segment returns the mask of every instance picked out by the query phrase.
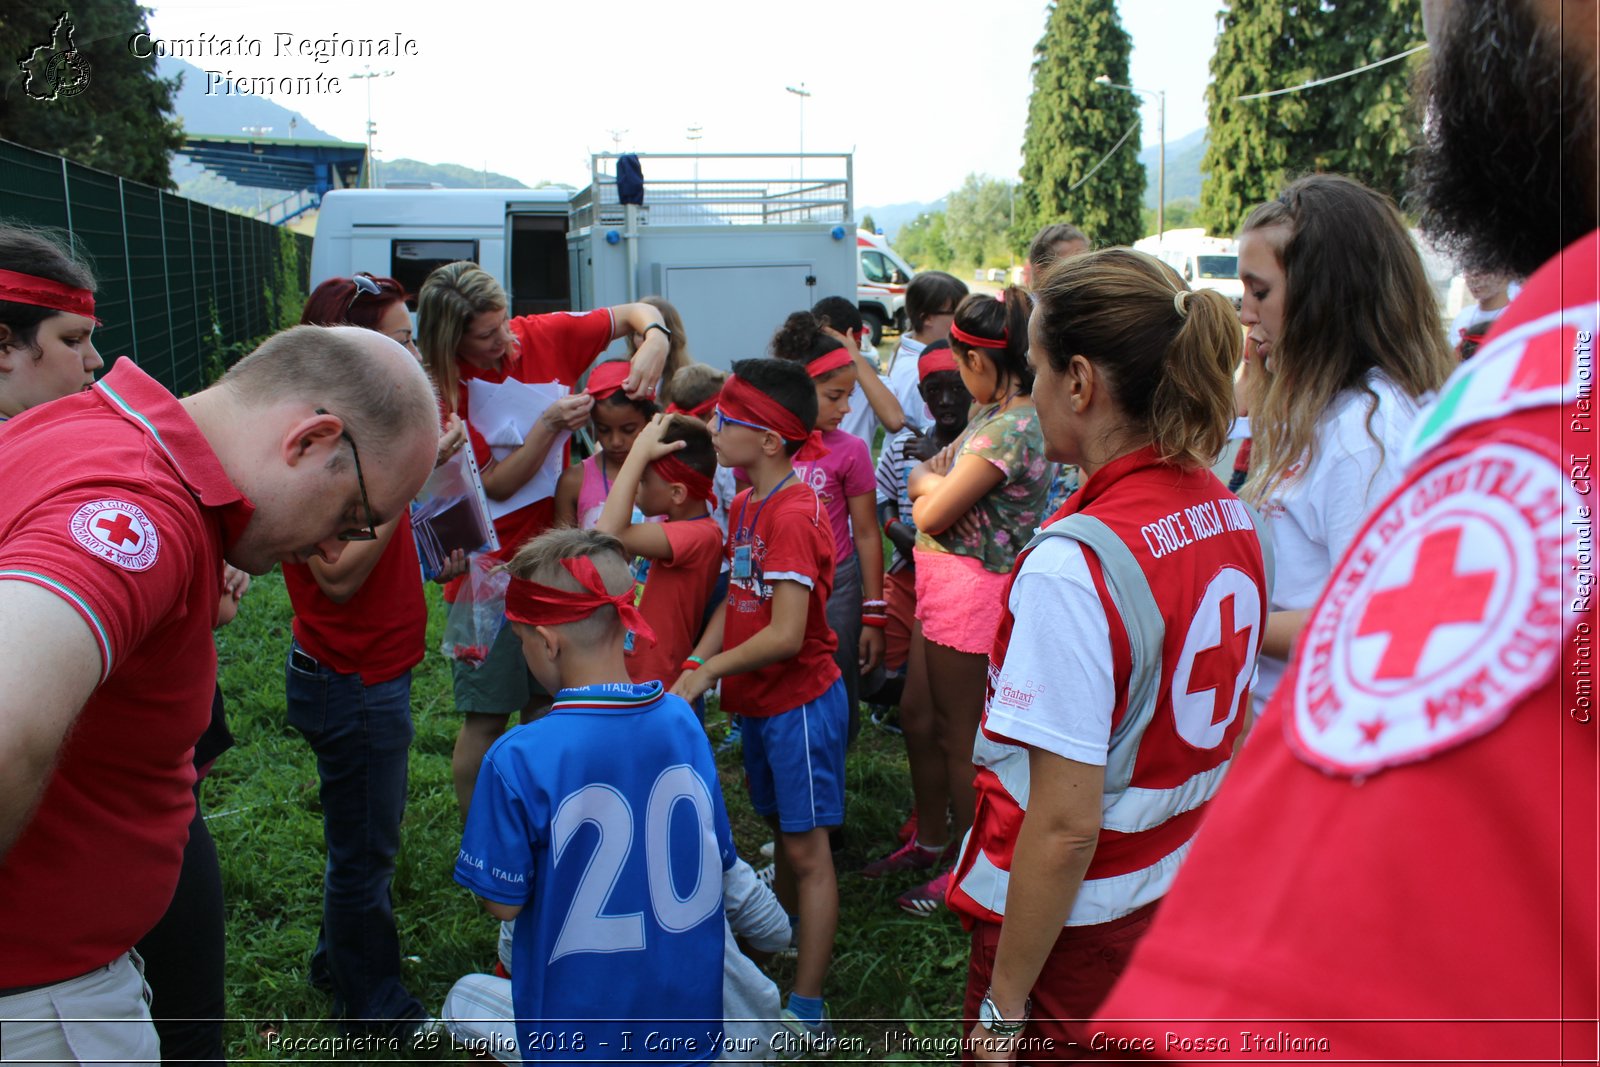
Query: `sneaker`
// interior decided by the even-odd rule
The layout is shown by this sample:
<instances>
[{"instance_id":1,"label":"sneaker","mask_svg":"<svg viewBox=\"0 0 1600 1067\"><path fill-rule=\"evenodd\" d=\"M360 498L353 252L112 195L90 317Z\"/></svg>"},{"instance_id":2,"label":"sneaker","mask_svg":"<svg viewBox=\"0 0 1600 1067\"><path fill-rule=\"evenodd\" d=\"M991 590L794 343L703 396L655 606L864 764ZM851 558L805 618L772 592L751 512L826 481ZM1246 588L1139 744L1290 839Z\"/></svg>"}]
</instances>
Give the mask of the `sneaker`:
<instances>
[{"instance_id":1,"label":"sneaker","mask_svg":"<svg viewBox=\"0 0 1600 1067\"><path fill-rule=\"evenodd\" d=\"M874 726L887 733L898 736L903 736L903 730L899 724L899 717L897 709L879 706L870 713L870 720Z\"/></svg>"},{"instance_id":2,"label":"sneaker","mask_svg":"<svg viewBox=\"0 0 1600 1067\"><path fill-rule=\"evenodd\" d=\"M715 746L715 751L719 754L742 744L742 731L740 719L736 717L730 716L726 734Z\"/></svg>"},{"instance_id":3,"label":"sneaker","mask_svg":"<svg viewBox=\"0 0 1600 1067\"><path fill-rule=\"evenodd\" d=\"M775 853L775 841L767 841L760 846L758 852L762 857L770 862L774 859Z\"/></svg>"},{"instance_id":4,"label":"sneaker","mask_svg":"<svg viewBox=\"0 0 1600 1067\"><path fill-rule=\"evenodd\" d=\"M935 866L946 847L925 847L913 838L886 856L866 865L861 872L864 877L875 878L904 871L927 870Z\"/></svg>"},{"instance_id":5,"label":"sneaker","mask_svg":"<svg viewBox=\"0 0 1600 1067\"><path fill-rule=\"evenodd\" d=\"M946 893L951 876L951 870L945 870L927 883L908 891L897 898L896 903L902 910L912 915L922 917L934 915L946 909Z\"/></svg>"},{"instance_id":6,"label":"sneaker","mask_svg":"<svg viewBox=\"0 0 1600 1067\"><path fill-rule=\"evenodd\" d=\"M832 1050L836 1040L829 1009L824 1003L821 1020L815 1024L802 1020L786 1007L780 1012L779 1021L789 1034L779 1034L778 1051L780 1057L786 1059L798 1058L809 1054L822 1054Z\"/></svg>"},{"instance_id":7,"label":"sneaker","mask_svg":"<svg viewBox=\"0 0 1600 1067\"><path fill-rule=\"evenodd\" d=\"M915 839L918 829L918 813L914 808L898 832L898 838L903 844Z\"/></svg>"},{"instance_id":8,"label":"sneaker","mask_svg":"<svg viewBox=\"0 0 1600 1067\"><path fill-rule=\"evenodd\" d=\"M773 885L775 877L775 864L770 863L754 872L758 881L769 888Z\"/></svg>"}]
</instances>

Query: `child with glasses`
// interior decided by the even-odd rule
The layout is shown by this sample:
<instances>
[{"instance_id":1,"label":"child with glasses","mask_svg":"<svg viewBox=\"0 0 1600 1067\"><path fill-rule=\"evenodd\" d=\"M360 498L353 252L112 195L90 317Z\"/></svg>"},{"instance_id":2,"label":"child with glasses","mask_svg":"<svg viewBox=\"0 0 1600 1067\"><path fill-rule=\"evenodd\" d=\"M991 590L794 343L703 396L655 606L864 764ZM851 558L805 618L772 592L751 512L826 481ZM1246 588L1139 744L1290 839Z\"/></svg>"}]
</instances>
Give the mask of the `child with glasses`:
<instances>
[{"instance_id":1,"label":"child with glasses","mask_svg":"<svg viewBox=\"0 0 1600 1067\"><path fill-rule=\"evenodd\" d=\"M825 615L834 577L834 538L824 507L809 487L795 478L795 461L811 462L826 450L815 432L818 402L812 380L800 366L781 360L739 361L723 389L713 423L713 440L720 464L745 468L752 485L732 503L726 553L731 565L728 599L694 652L704 663L680 676L672 691L685 699L697 698L721 680L723 709L743 717L743 760L753 807L778 831L775 888L786 909L798 915L796 972L784 1020L802 1040L831 1033L822 991L838 920L838 892L827 830L843 821L845 744L848 721L844 685L833 657L837 642Z\"/></svg>"}]
</instances>

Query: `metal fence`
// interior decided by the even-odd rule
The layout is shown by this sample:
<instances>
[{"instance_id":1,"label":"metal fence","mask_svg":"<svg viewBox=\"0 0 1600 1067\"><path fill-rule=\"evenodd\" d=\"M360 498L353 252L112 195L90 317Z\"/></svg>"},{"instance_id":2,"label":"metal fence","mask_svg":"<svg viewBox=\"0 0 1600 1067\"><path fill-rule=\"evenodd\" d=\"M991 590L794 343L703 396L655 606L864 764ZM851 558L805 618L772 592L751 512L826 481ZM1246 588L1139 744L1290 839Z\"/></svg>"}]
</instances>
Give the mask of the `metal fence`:
<instances>
[{"instance_id":1,"label":"metal fence","mask_svg":"<svg viewBox=\"0 0 1600 1067\"><path fill-rule=\"evenodd\" d=\"M783 223L847 223L852 217L852 155L835 153L791 154L723 154L639 153L647 193L638 217L640 225L767 225ZM617 190L617 154L599 152L591 157L591 184L572 198L571 227L576 231L594 225L622 225L627 218Z\"/></svg>"},{"instance_id":2,"label":"metal fence","mask_svg":"<svg viewBox=\"0 0 1600 1067\"><path fill-rule=\"evenodd\" d=\"M201 388L216 362L241 354L237 348L282 326L291 307L295 318L309 286L310 238L0 139L0 218L71 232L80 251L89 258L97 281L95 346L109 365L126 354L178 396Z\"/></svg>"}]
</instances>

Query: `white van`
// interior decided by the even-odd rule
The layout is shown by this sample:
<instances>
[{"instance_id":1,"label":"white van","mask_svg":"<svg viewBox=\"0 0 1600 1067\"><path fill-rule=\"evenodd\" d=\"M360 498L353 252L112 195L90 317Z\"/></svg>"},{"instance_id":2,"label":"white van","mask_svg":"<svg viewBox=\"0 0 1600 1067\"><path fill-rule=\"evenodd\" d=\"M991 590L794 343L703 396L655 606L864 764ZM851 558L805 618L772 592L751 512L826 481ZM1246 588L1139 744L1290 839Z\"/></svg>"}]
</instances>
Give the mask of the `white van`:
<instances>
[{"instance_id":1,"label":"white van","mask_svg":"<svg viewBox=\"0 0 1600 1067\"><path fill-rule=\"evenodd\" d=\"M905 291L915 271L889 245L884 236L857 229L857 291L858 305L874 346L880 343L884 328L892 324L897 331L903 331L906 323Z\"/></svg>"},{"instance_id":2,"label":"white van","mask_svg":"<svg viewBox=\"0 0 1600 1067\"><path fill-rule=\"evenodd\" d=\"M1237 310L1241 307L1244 290L1238 275L1238 249L1236 240L1205 235L1203 228L1168 230L1164 235L1146 237L1134 243L1133 248L1156 256L1174 268L1193 289L1212 289L1227 297Z\"/></svg>"},{"instance_id":3,"label":"white van","mask_svg":"<svg viewBox=\"0 0 1600 1067\"><path fill-rule=\"evenodd\" d=\"M675 305L684 320L695 359L725 368L737 359L758 355L765 340L787 315L830 295L848 296L852 271L850 162L848 154L806 155L804 179L787 177L770 156L639 155L645 172L645 202L641 207L619 203L613 154L593 156L591 186L575 193L563 188L532 190L338 190L324 195L313 244L311 283L364 271L395 278L414 294L437 266L463 259L478 263L507 289L514 315L614 306L657 293ZM718 180L714 166L736 177Z\"/></svg>"}]
</instances>

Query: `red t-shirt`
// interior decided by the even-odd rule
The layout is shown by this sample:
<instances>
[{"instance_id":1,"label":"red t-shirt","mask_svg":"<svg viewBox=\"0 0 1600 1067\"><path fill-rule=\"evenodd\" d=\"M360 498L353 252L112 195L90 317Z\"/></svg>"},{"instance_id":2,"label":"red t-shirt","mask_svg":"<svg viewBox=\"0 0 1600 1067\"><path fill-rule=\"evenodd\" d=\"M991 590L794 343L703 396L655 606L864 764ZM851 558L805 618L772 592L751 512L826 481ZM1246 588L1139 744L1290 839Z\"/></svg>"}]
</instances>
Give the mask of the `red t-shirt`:
<instances>
[{"instance_id":1,"label":"red t-shirt","mask_svg":"<svg viewBox=\"0 0 1600 1067\"><path fill-rule=\"evenodd\" d=\"M792 481L766 500L752 499L753 489L739 494L730 507L726 556L731 562L723 647L732 650L770 624L773 583L782 580L796 581L809 589L805 637L798 655L753 671L727 675L722 681L722 705L728 712L754 717L769 717L796 708L821 696L841 675L833 657L838 641L826 620L826 606L834 580L834 541L828 517L813 491ZM748 552L749 571L742 574L741 559Z\"/></svg>"},{"instance_id":2,"label":"red t-shirt","mask_svg":"<svg viewBox=\"0 0 1600 1067\"><path fill-rule=\"evenodd\" d=\"M468 427L469 438L480 469L487 466L493 458L488 442L470 420L467 381L475 379L496 384L511 379L532 385L552 381L572 386L613 340L614 320L609 307L586 312L563 312L515 317L508 321L515 340L514 350L495 370L484 370L458 359L460 379L457 411ZM553 497L548 497L493 520L501 545L495 557L508 560L523 543L552 526L553 519Z\"/></svg>"},{"instance_id":3,"label":"red t-shirt","mask_svg":"<svg viewBox=\"0 0 1600 1067\"><path fill-rule=\"evenodd\" d=\"M701 519L660 523L673 552L671 560L658 559L651 562L639 606L658 639L654 645L639 642L627 658L630 677L636 684L660 679L667 688L676 682L681 664L692 651L700 635L708 601L714 591L720 569L723 544L721 530L709 514Z\"/></svg>"},{"instance_id":4,"label":"red t-shirt","mask_svg":"<svg viewBox=\"0 0 1600 1067\"><path fill-rule=\"evenodd\" d=\"M375 566L355 594L346 603L336 603L321 590L307 564L284 564L285 583L294 612L292 630L299 645L319 662L343 674L359 674L364 685L371 686L395 679L416 665L424 656L427 618L419 563L409 513L405 513Z\"/></svg>"},{"instance_id":5,"label":"red t-shirt","mask_svg":"<svg viewBox=\"0 0 1600 1067\"><path fill-rule=\"evenodd\" d=\"M1595 1062L1597 983L1597 739L1592 707L1593 565L1592 407L1580 384L1592 378L1593 341L1600 325L1600 237L1592 233L1535 274L1474 359L1460 368L1417 422L1407 477L1367 518L1297 640L1296 655L1258 734L1249 739L1158 918L1096 1023L1116 1036L1152 1039L1151 1051L1176 1059L1238 1058L1242 1031L1281 1040L1277 1053L1355 1061ZM1198 1038L1229 1039L1231 1047L1182 1045Z\"/></svg>"},{"instance_id":6,"label":"red t-shirt","mask_svg":"<svg viewBox=\"0 0 1600 1067\"><path fill-rule=\"evenodd\" d=\"M210 720L216 681L216 653L211 633L221 593L222 553L241 533L253 509L229 479L207 440L175 399L129 360L123 359L90 391L34 408L0 426L5 463L0 474L0 580L26 581L58 595L84 619L100 650L101 681L78 715L32 817L0 867L0 988L62 981L114 961L154 926L172 899L194 810L192 752ZM27 655L27 635L8 635L11 655Z\"/></svg>"}]
</instances>

